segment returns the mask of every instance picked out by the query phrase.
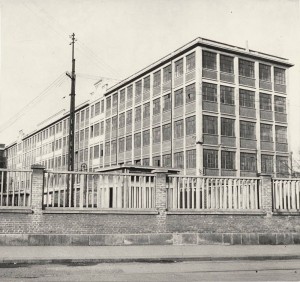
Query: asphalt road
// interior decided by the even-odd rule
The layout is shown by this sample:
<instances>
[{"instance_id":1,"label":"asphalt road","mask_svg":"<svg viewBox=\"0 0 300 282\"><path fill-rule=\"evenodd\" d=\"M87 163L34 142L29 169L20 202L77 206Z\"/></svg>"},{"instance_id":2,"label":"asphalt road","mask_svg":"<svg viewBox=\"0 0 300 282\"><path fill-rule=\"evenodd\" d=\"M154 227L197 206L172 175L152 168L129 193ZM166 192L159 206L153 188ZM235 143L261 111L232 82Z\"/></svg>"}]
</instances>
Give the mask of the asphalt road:
<instances>
[{"instance_id":1,"label":"asphalt road","mask_svg":"<svg viewBox=\"0 0 300 282\"><path fill-rule=\"evenodd\" d=\"M300 281L300 260L284 260L282 261L248 261L200 262L195 261L159 263L116 263L112 264L108 263L94 264L71 264L19 265L0 265L0 281L100 281L181 281L280 281Z\"/></svg>"}]
</instances>

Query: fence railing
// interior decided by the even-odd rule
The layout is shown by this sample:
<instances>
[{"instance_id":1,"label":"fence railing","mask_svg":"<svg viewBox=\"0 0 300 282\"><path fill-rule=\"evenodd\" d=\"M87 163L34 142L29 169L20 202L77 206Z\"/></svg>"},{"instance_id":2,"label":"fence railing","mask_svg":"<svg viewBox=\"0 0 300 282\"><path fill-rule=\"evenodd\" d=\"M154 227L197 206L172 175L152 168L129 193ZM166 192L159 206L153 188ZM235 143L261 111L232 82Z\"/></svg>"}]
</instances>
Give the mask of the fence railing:
<instances>
[{"instance_id":1,"label":"fence railing","mask_svg":"<svg viewBox=\"0 0 300 282\"><path fill-rule=\"evenodd\" d=\"M245 178L211 177L179 176L181 175L169 175L168 200L168 209L171 210L259 210L261 206L260 178Z\"/></svg>"},{"instance_id":2,"label":"fence railing","mask_svg":"<svg viewBox=\"0 0 300 282\"><path fill-rule=\"evenodd\" d=\"M113 209L151 209L155 208L155 176L148 174L108 174L81 172L45 172L44 199L44 207L78 208Z\"/></svg>"},{"instance_id":3,"label":"fence railing","mask_svg":"<svg viewBox=\"0 0 300 282\"><path fill-rule=\"evenodd\" d=\"M279 179L274 179L272 180L273 192L273 206L274 210L293 211L299 211L300 207L300 179L281 179L277 178Z\"/></svg>"},{"instance_id":4,"label":"fence railing","mask_svg":"<svg viewBox=\"0 0 300 282\"><path fill-rule=\"evenodd\" d=\"M0 169L0 207L29 207L31 204L31 184L32 170L14 170Z\"/></svg>"}]
</instances>

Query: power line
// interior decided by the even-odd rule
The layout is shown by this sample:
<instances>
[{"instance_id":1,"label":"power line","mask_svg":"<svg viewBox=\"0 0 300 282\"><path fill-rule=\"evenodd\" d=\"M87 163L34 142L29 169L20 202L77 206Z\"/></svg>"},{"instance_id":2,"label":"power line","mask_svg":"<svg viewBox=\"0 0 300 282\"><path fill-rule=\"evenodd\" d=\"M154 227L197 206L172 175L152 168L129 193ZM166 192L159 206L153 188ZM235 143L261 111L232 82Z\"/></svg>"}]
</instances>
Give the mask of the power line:
<instances>
[{"instance_id":1,"label":"power line","mask_svg":"<svg viewBox=\"0 0 300 282\"><path fill-rule=\"evenodd\" d=\"M64 80L66 80L66 78L65 73L63 73L60 75L48 86L39 94L32 100L27 104L19 111L6 122L0 126L0 133L2 132L16 122L21 117L26 113L27 113L30 108L40 102L42 98L48 94L50 90L51 90L54 88L59 87Z\"/></svg>"}]
</instances>

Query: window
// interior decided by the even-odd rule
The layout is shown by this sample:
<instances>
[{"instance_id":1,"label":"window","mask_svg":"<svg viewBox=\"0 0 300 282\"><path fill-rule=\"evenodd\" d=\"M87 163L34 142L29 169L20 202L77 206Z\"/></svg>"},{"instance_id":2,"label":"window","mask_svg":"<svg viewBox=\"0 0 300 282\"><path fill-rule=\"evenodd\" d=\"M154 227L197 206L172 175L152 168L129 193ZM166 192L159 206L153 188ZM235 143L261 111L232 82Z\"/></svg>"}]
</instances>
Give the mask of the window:
<instances>
[{"instance_id":1,"label":"window","mask_svg":"<svg viewBox=\"0 0 300 282\"><path fill-rule=\"evenodd\" d=\"M125 113L121 113L119 116L119 128L123 128L125 125Z\"/></svg>"},{"instance_id":2,"label":"window","mask_svg":"<svg viewBox=\"0 0 300 282\"><path fill-rule=\"evenodd\" d=\"M143 118L145 119L150 117L150 102L149 102L143 105Z\"/></svg>"},{"instance_id":3,"label":"window","mask_svg":"<svg viewBox=\"0 0 300 282\"><path fill-rule=\"evenodd\" d=\"M145 166L149 166L150 164L150 159L149 158L145 158L142 160L142 164Z\"/></svg>"},{"instance_id":4,"label":"window","mask_svg":"<svg viewBox=\"0 0 300 282\"><path fill-rule=\"evenodd\" d=\"M110 156L110 142L106 142L105 145L105 156Z\"/></svg>"},{"instance_id":5,"label":"window","mask_svg":"<svg viewBox=\"0 0 300 282\"><path fill-rule=\"evenodd\" d=\"M248 61L241 59L239 59L239 75L242 76L252 78L254 78L254 62Z\"/></svg>"},{"instance_id":6,"label":"window","mask_svg":"<svg viewBox=\"0 0 300 282\"><path fill-rule=\"evenodd\" d=\"M80 117L80 121L83 122L85 118L85 114L84 109L82 112L81 110Z\"/></svg>"},{"instance_id":7,"label":"window","mask_svg":"<svg viewBox=\"0 0 300 282\"><path fill-rule=\"evenodd\" d=\"M221 135L224 136L234 137L235 135L235 120L233 119L221 118Z\"/></svg>"},{"instance_id":8,"label":"window","mask_svg":"<svg viewBox=\"0 0 300 282\"><path fill-rule=\"evenodd\" d=\"M103 120L100 124L100 134L103 135L104 133L104 122Z\"/></svg>"},{"instance_id":9,"label":"window","mask_svg":"<svg viewBox=\"0 0 300 282\"><path fill-rule=\"evenodd\" d=\"M282 143L286 144L287 142L287 128L285 127L280 126L276 126L275 128L276 138L276 142L278 143Z\"/></svg>"},{"instance_id":10,"label":"window","mask_svg":"<svg viewBox=\"0 0 300 282\"><path fill-rule=\"evenodd\" d=\"M217 85L209 83L202 83L202 93L203 99L204 101L217 102Z\"/></svg>"},{"instance_id":11,"label":"window","mask_svg":"<svg viewBox=\"0 0 300 282\"><path fill-rule=\"evenodd\" d=\"M186 168L196 168L196 150L194 149L192 150L190 150L186 151Z\"/></svg>"},{"instance_id":12,"label":"window","mask_svg":"<svg viewBox=\"0 0 300 282\"><path fill-rule=\"evenodd\" d=\"M147 131L143 131L143 146L149 146L150 142L150 130L145 130Z\"/></svg>"},{"instance_id":13,"label":"window","mask_svg":"<svg viewBox=\"0 0 300 282\"><path fill-rule=\"evenodd\" d=\"M141 133L136 133L134 136L134 144L135 148L140 148L141 146Z\"/></svg>"},{"instance_id":14,"label":"window","mask_svg":"<svg viewBox=\"0 0 300 282\"><path fill-rule=\"evenodd\" d=\"M252 91L241 89L239 91L239 98L240 106L243 107L251 108L255 108L255 93Z\"/></svg>"},{"instance_id":15,"label":"window","mask_svg":"<svg viewBox=\"0 0 300 282\"><path fill-rule=\"evenodd\" d=\"M119 153L121 153L125 151L125 138L120 138L119 141Z\"/></svg>"},{"instance_id":16,"label":"window","mask_svg":"<svg viewBox=\"0 0 300 282\"><path fill-rule=\"evenodd\" d=\"M112 117L112 130L116 130L117 128L117 116L113 116L115 117Z\"/></svg>"},{"instance_id":17,"label":"window","mask_svg":"<svg viewBox=\"0 0 300 282\"><path fill-rule=\"evenodd\" d=\"M94 146L94 151L93 149L94 153L94 159L99 158L99 145L95 145L97 146Z\"/></svg>"},{"instance_id":18,"label":"window","mask_svg":"<svg viewBox=\"0 0 300 282\"><path fill-rule=\"evenodd\" d=\"M126 112L126 123L127 125L131 125L132 123L132 110L130 110Z\"/></svg>"},{"instance_id":19,"label":"window","mask_svg":"<svg viewBox=\"0 0 300 282\"><path fill-rule=\"evenodd\" d=\"M150 91L150 76L148 76L144 78L144 87L143 88L144 92L146 92Z\"/></svg>"},{"instance_id":20,"label":"window","mask_svg":"<svg viewBox=\"0 0 300 282\"><path fill-rule=\"evenodd\" d=\"M96 123L94 126L94 137L100 136L99 135L99 123Z\"/></svg>"},{"instance_id":21,"label":"window","mask_svg":"<svg viewBox=\"0 0 300 282\"><path fill-rule=\"evenodd\" d=\"M234 68L233 57L228 56L224 55L220 55L220 71L222 72L229 73L233 74L234 72Z\"/></svg>"},{"instance_id":22,"label":"window","mask_svg":"<svg viewBox=\"0 0 300 282\"><path fill-rule=\"evenodd\" d=\"M125 101L125 89L122 89L120 92L120 104L124 103Z\"/></svg>"},{"instance_id":23,"label":"window","mask_svg":"<svg viewBox=\"0 0 300 282\"><path fill-rule=\"evenodd\" d=\"M276 159L276 169L277 173L279 173L288 174L289 172L289 168L288 157L281 156L277 156Z\"/></svg>"},{"instance_id":24,"label":"window","mask_svg":"<svg viewBox=\"0 0 300 282\"><path fill-rule=\"evenodd\" d=\"M274 67L274 78L275 84L278 84L285 85L286 81L285 80L285 70L283 69Z\"/></svg>"},{"instance_id":25,"label":"window","mask_svg":"<svg viewBox=\"0 0 300 282\"><path fill-rule=\"evenodd\" d=\"M112 120L108 119L106 121L106 133L109 133L111 129L111 121Z\"/></svg>"},{"instance_id":26,"label":"window","mask_svg":"<svg viewBox=\"0 0 300 282\"><path fill-rule=\"evenodd\" d=\"M270 82L271 80L271 66L262 64L259 64L259 79L262 80Z\"/></svg>"},{"instance_id":27,"label":"window","mask_svg":"<svg viewBox=\"0 0 300 282\"><path fill-rule=\"evenodd\" d=\"M224 169L231 170L235 169L235 152L227 151L222 151L221 154L221 168Z\"/></svg>"},{"instance_id":28,"label":"window","mask_svg":"<svg viewBox=\"0 0 300 282\"><path fill-rule=\"evenodd\" d=\"M162 164L163 167L171 167L171 154L165 154L167 155L163 155L162 158L163 163Z\"/></svg>"},{"instance_id":29,"label":"window","mask_svg":"<svg viewBox=\"0 0 300 282\"><path fill-rule=\"evenodd\" d=\"M93 105L91 105L91 118L93 118L95 114L95 109L94 111L95 106Z\"/></svg>"},{"instance_id":30,"label":"window","mask_svg":"<svg viewBox=\"0 0 300 282\"><path fill-rule=\"evenodd\" d=\"M265 110L270 111L272 110L272 106L271 95L260 93L260 110Z\"/></svg>"},{"instance_id":31,"label":"window","mask_svg":"<svg viewBox=\"0 0 300 282\"><path fill-rule=\"evenodd\" d=\"M206 168L210 168L214 169L218 168L218 151L214 150L208 150L204 149L203 152L203 166Z\"/></svg>"},{"instance_id":32,"label":"window","mask_svg":"<svg viewBox=\"0 0 300 282\"><path fill-rule=\"evenodd\" d=\"M178 107L183 105L183 89L178 89L180 90L176 90L175 93L175 105L173 106Z\"/></svg>"},{"instance_id":33,"label":"window","mask_svg":"<svg viewBox=\"0 0 300 282\"><path fill-rule=\"evenodd\" d=\"M272 142L273 140L272 125L268 124L261 124L260 127L261 141L263 141Z\"/></svg>"},{"instance_id":34,"label":"window","mask_svg":"<svg viewBox=\"0 0 300 282\"><path fill-rule=\"evenodd\" d=\"M100 144L100 157L103 157L104 153L103 146L103 144ZM86 159L87 161L87 158Z\"/></svg>"},{"instance_id":35,"label":"window","mask_svg":"<svg viewBox=\"0 0 300 282\"><path fill-rule=\"evenodd\" d=\"M186 103L189 103L195 101L195 94L196 96L195 89L195 84L190 84L192 85L188 85L186 88Z\"/></svg>"},{"instance_id":36,"label":"window","mask_svg":"<svg viewBox=\"0 0 300 282\"><path fill-rule=\"evenodd\" d=\"M109 97L107 97L106 102L106 108L108 111L111 107L111 96Z\"/></svg>"},{"instance_id":37,"label":"window","mask_svg":"<svg viewBox=\"0 0 300 282\"><path fill-rule=\"evenodd\" d=\"M163 69L163 83L166 83L170 81L171 79L172 74L172 70L171 65L168 66Z\"/></svg>"},{"instance_id":38,"label":"window","mask_svg":"<svg viewBox=\"0 0 300 282\"><path fill-rule=\"evenodd\" d=\"M126 137L126 151L131 151L132 149L132 135L130 135Z\"/></svg>"},{"instance_id":39,"label":"window","mask_svg":"<svg viewBox=\"0 0 300 282\"><path fill-rule=\"evenodd\" d=\"M159 87L161 84L161 72L160 70L156 72L155 72L153 76L153 87Z\"/></svg>"},{"instance_id":40,"label":"window","mask_svg":"<svg viewBox=\"0 0 300 282\"><path fill-rule=\"evenodd\" d=\"M264 173L273 173L273 156L271 155L261 155L261 171Z\"/></svg>"},{"instance_id":41,"label":"window","mask_svg":"<svg viewBox=\"0 0 300 282\"><path fill-rule=\"evenodd\" d=\"M183 120L177 120L179 121L175 121L174 126L174 136L175 138L179 138L183 137L184 133L183 124Z\"/></svg>"},{"instance_id":42,"label":"window","mask_svg":"<svg viewBox=\"0 0 300 282\"><path fill-rule=\"evenodd\" d=\"M142 90L142 80L140 80L136 82L135 85L135 93L136 97L135 95L136 98L141 96Z\"/></svg>"},{"instance_id":43,"label":"window","mask_svg":"<svg viewBox=\"0 0 300 282\"><path fill-rule=\"evenodd\" d=\"M203 119L203 132L204 134L208 134L217 135L218 133L218 124L217 117L213 116L205 116L204 114Z\"/></svg>"},{"instance_id":44,"label":"window","mask_svg":"<svg viewBox=\"0 0 300 282\"><path fill-rule=\"evenodd\" d=\"M183 75L183 59L181 59L175 62L175 77L178 77Z\"/></svg>"},{"instance_id":45,"label":"window","mask_svg":"<svg viewBox=\"0 0 300 282\"><path fill-rule=\"evenodd\" d=\"M153 101L153 115L160 114L160 98L156 99Z\"/></svg>"},{"instance_id":46,"label":"window","mask_svg":"<svg viewBox=\"0 0 300 282\"><path fill-rule=\"evenodd\" d=\"M116 94L113 94L113 107L116 107L118 104L118 93L114 93Z\"/></svg>"},{"instance_id":47,"label":"window","mask_svg":"<svg viewBox=\"0 0 300 282\"><path fill-rule=\"evenodd\" d=\"M101 103L101 113L105 112L104 111L104 100L102 100Z\"/></svg>"},{"instance_id":48,"label":"window","mask_svg":"<svg viewBox=\"0 0 300 282\"><path fill-rule=\"evenodd\" d=\"M286 99L284 97L274 96L275 110L275 112L284 113L286 113Z\"/></svg>"},{"instance_id":49,"label":"window","mask_svg":"<svg viewBox=\"0 0 300 282\"><path fill-rule=\"evenodd\" d=\"M222 104L234 105L234 88L221 85L220 90L220 100Z\"/></svg>"},{"instance_id":50,"label":"window","mask_svg":"<svg viewBox=\"0 0 300 282\"><path fill-rule=\"evenodd\" d=\"M171 124L167 124L163 125L162 129L163 133L163 141L166 141L171 140Z\"/></svg>"},{"instance_id":51,"label":"window","mask_svg":"<svg viewBox=\"0 0 300 282\"><path fill-rule=\"evenodd\" d=\"M255 131L255 123L252 122L240 121L240 137L243 138L247 139L251 139L255 140L256 136Z\"/></svg>"},{"instance_id":52,"label":"window","mask_svg":"<svg viewBox=\"0 0 300 282\"><path fill-rule=\"evenodd\" d=\"M116 154L117 150L117 145L116 140L112 140L114 141L111 141L111 152L112 156L114 154Z\"/></svg>"},{"instance_id":53,"label":"window","mask_svg":"<svg viewBox=\"0 0 300 282\"><path fill-rule=\"evenodd\" d=\"M166 94L168 95L164 95L163 98L163 112L169 111L171 108L171 103L170 94Z\"/></svg>"},{"instance_id":54,"label":"window","mask_svg":"<svg viewBox=\"0 0 300 282\"><path fill-rule=\"evenodd\" d=\"M241 153L240 156L240 167L241 171L247 171L256 172L256 155L251 153Z\"/></svg>"},{"instance_id":55,"label":"window","mask_svg":"<svg viewBox=\"0 0 300 282\"><path fill-rule=\"evenodd\" d=\"M174 154L174 167L177 168L184 168L184 153L182 152L178 152Z\"/></svg>"},{"instance_id":56,"label":"window","mask_svg":"<svg viewBox=\"0 0 300 282\"><path fill-rule=\"evenodd\" d=\"M216 54L211 52L205 51L203 51L203 58L202 56L203 64L203 68L207 69L216 70Z\"/></svg>"},{"instance_id":57,"label":"window","mask_svg":"<svg viewBox=\"0 0 300 282\"><path fill-rule=\"evenodd\" d=\"M135 122L141 121L141 106L139 106L135 108Z\"/></svg>"},{"instance_id":58,"label":"window","mask_svg":"<svg viewBox=\"0 0 300 282\"><path fill-rule=\"evenodd\" d=\"M160 127L155 127L157 128L153 128L153 143L159 143L161 140L161 132Z\"/></svg>"},{"instance_id":59,"label":"window","mask_svg":"<svg viewBox=\"0 0 300 282\"><path fill-rule=\"evenodd\" d=\"M133 96L133 86L131 85L127 87L127 101L131 100Z\"/></svg>"},{"instance_id":60,"label":"window","mask_svg":"<svg viewBox=\"0 0 300 282\"><path fill-rule=\"evenodd\" d=\"M154 157L153 158L153 166L160 166L160 156L156 156Z\"/></svg>"},{"instance_id":61,"label":"window","mask_svg":"<svg viewBox=\"0 0 300 282\"><path fill-rule=\"evenodd\" d=\"M189 72L194 70L195 68L195 52L192 53L186 56L186 72Z\"/></svg>"},{"instance_id":62,"label":"window","mask_svg":"<svg viewBox=\"0 0 300 282\"><path fill-rule=\"evenodd\" d=\"M196 131L196 117L194 116L190 116L192 117L187 117L186 120L186 135L190 135L195 133Z\"/></svg>"}]
</instances>

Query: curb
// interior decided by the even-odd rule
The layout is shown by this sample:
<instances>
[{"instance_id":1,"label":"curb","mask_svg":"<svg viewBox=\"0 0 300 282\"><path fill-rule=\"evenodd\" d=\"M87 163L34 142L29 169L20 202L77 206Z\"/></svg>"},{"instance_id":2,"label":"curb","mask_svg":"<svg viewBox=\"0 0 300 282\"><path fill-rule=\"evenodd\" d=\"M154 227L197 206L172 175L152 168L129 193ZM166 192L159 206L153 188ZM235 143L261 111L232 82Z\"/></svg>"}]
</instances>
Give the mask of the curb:
<instances>
[{"instance_id":1,"label":"curb","mask_svg":"<svg viewBox=\"0 0 300 282\"><path fill-rule=\"evenodd\" d=\"M21 265L38 264L89 264L112 263L130 263L134 262L147 263L174 263L188 261L235 261L239 260L244 261L251 260L249 261L282 260L300 260L300 255L270 255L268 256L241 256L231 257L227 256L219 257L180 257L172 256L174 257L152 258L104 258L96 259L98 258L84 259L42 259L0 259L0 268L4 268L6 264L7 265L16 265L16 267Z\"/></svg>"}]
</instances>

